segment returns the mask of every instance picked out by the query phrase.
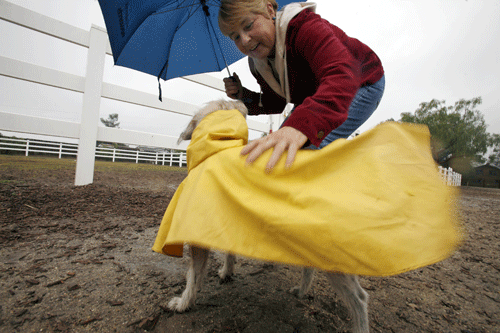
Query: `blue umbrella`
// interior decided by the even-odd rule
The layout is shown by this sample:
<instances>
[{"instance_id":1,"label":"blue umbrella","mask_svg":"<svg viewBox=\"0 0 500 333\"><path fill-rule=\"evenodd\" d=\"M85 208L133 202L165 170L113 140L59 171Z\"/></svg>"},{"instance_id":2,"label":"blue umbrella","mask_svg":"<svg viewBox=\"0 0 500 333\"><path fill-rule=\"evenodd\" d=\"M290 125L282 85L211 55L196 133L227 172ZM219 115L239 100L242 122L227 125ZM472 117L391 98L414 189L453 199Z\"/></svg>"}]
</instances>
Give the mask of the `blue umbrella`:
<instances>
[{"instance_id":1,"label":"blue umbrella","mask_svg":"<svg viewBox=\"0 0 500 333\"><path fill-rule=\"evenodd\" d=\"M126 67L153 75L164 80L193 74L220 71L229 65L244 57L231 40L222 35L218 27L218 12L220 4L220 0L99 0L106 26L112 50L115 65ZM283 5L292 1L280 1Z\"/></svg>"}]
</instances>

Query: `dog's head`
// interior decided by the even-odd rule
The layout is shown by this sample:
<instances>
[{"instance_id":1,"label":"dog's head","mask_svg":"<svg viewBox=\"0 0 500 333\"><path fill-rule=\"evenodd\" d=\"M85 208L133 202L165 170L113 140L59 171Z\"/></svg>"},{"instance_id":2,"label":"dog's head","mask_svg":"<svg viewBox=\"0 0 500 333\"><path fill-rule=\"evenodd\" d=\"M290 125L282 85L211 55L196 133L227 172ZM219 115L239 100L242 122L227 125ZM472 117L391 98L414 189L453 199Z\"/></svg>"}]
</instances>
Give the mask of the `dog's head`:
<instances>
[{"instance_id":1,"label":"dog's head","mask_svg":"<svg viewBox=\"0 0 500 333\"><path fill-rule=\"evenodd\" d=\"M243 102L239 101L230 101L221 99L215 101L209 102L195 114L190 122L184 131L180 135L177 144L184 140L190 140L194 130L202 119L208 115L216 111L223 110L232 110L236 109L246 118L248 111Z\"/></svg>"}]
</instances>

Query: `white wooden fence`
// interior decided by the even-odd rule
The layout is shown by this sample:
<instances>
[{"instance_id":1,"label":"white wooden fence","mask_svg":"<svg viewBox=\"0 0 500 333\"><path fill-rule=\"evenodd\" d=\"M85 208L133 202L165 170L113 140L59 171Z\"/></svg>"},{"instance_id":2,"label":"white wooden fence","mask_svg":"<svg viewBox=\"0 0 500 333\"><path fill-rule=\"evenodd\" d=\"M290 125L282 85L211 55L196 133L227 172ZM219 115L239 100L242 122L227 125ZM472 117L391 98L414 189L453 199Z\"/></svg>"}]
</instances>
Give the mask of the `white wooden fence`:
<instances>
[{"instance_id":1,"label":"white wooden fence","mask_svg":"<svg viewBox=\"0 0 500 333\"><path fill-rule=\"evenodd\" d=\"M185 152L159 151L146 151L139 148L135 150L129 149L121 149L105 147L96 147L95 158L108 159L112 162L121 161L126 161L138 163L148 163L160 165L175 166L182 167L187 165ZM78 145L72 143L52 142L26 139L0 138L0 154L4 151L12 151L23 152L25 156L41 154L48 155L57 155L59 159L65 156L72 156L77 157L78 151Z\"/></svg>"},{"instance_id":2,"label":"white wooden fence","mask_svg":"<svg viewBox=\"0 0 500 333\"><path fill-rule=\"evenodd\" d=\"M101 98L106 98L184 115L192 116L198 106L163 97L163 103L159 101L156 95L146 93L103 82L104 64L105 54L111 54L107 33L101 28L93 25L89 32L16 5L4 0L0 0L0 19L44 34L71 43L88 48L86 77L82 77L17 60L0 56L0 75L81 93L83 97L81 123L72 122L0 112L0 130L78 139L77 160L75 179L75 185L85 185L93 182L94 167L97 141L112 142L170 149L184 150L187 145L186 141L178 146L176 137L119 129L99 127L99 113ZM220 80L208 75L192 75L183 79L224 92L223 84ZM249 129L268 134L271 126L278 126L276 124L247 120Z\"/></svg>"},{"instance_id":3,"label":"white wooden fence","mask_svg":"<svg viewBox=\"0 0 500 333\"><path fill-rule=\"evenodd\" d=\"M154 152L137 150L129 150L105 147L96 147L95 158L109 159L113 162L117 161L135 161L135 163L143 162L157 164L182 167L187 165L185 152L158 151ZM58 155L58 159L64 156L77 156L78 152L78 145L70 143L40 141L38 140L5 138L0 138L0 153L3 151L13 151L22 152L29 157L29 153L36 154L49 154ZM440 176L445 183L450 186L461 186L462 175L456 172L451 168L444 168L440 166L438 168Z\"/></svg>"},{"instance_id":4,"label":"white wooden fence","mask_svg":"<svg viewBox=\"0 0 500 333\"><path fill-rule=\"evenodd\" d=\"M452 168L444 168L440 166L438 167L441 177L446 184L450 186L461 186L462 175L456 172L454 172Z\"/></svg>"}]
</instances>

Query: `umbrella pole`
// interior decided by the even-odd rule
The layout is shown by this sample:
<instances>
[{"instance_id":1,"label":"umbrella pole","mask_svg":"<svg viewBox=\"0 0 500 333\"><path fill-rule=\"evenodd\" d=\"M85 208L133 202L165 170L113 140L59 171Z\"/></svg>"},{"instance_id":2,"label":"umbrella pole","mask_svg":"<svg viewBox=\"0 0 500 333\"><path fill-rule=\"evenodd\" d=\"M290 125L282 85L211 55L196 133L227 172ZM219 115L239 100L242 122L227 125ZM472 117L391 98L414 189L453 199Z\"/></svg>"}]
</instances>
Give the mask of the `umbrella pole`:
<instances>
[{"instance_id":1,"label":"umbrella pole","mask_svg":"<svg viewBox=\"0 0 500 333\"><path fill-rule=\"evenodd\" d=\"M209 27L209 31L210 33L210 28L212 29L213 35L214 36L218 46L226 68L228 72L229 77L231 77L231 73L230 73L228 65L218 39L217 36L215 29L210 19L209 20L210 15L209 8L206 4L206 0L200 0L200 4L201 4L206 17L207 25ZM217 59L216 53L215 55L216 59ZM215 54L215 49L214 52Z\"/></svg>"}]
</instances>

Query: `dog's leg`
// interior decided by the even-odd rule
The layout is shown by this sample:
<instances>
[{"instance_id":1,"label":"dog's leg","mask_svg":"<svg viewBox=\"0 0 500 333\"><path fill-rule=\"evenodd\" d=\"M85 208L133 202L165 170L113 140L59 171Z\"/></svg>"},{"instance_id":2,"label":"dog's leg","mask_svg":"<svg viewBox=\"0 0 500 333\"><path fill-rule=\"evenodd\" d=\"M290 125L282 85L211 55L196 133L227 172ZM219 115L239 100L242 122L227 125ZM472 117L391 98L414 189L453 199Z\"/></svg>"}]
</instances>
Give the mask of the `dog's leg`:
<instances>
[{"instance_id":1,"label":"dog's leg","mask_svg":"<svg viewBox=\"0 0 500 333\"><path fill-rule=\"evenodd\" d=\"M368 295L364 289L360 286L357 275L346 275L332 272L328 272L325 274L338 295L340 296L347 305L350 311L353 321L353 332L358 333L365 333L369 332L368 309Z\"/></svg>"},{"instance_id":2,"label":"dog's leg","mask_svg":"<svg viewBox=\"0 0 500 333\"><path fill-rule=\"evenodd\" d=\"M302 277L301 284L289 290L299 298L303 298L307 293L310 289L312 284L313 279L315 270L311 268L304 267L302 271Z\"/></svg>"},{"instance_id":3,"label":"dog's leg","mask_svg":"<svg viewBox=\"0 0 500 333\"><path fill-rule=\"evenodd\" d=\"M226 253L225 255L223 267L219 270L220 283L226 283L230 281L231 281L231 277L234 271L235 257L235 256L229 253Z\"/></svg>"},{"instance_id":4,"label":"dog's leg","mask_svg":"<svg viewBox=\"0 0 500 333\"><path fill-rule=\"evenodd\" d=\"M179 312L184 312L195 304L196 295L206 274L208 256L209 252L207 249L198 248L191 246L190 251L191 255L190 266L187 273L186 280L186 288L180 297L174 297L168 304L169 309Z\"/></svg>"}]
</instances>

